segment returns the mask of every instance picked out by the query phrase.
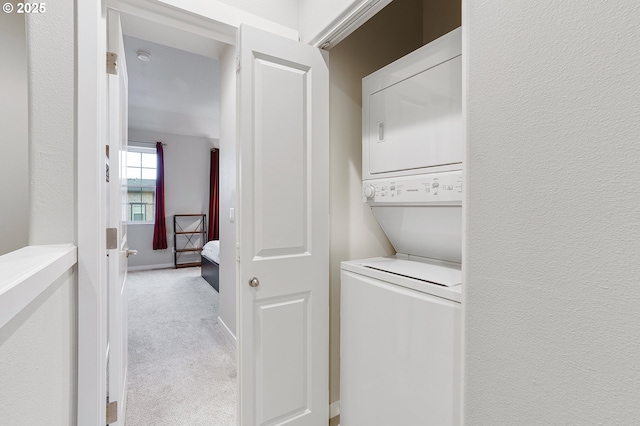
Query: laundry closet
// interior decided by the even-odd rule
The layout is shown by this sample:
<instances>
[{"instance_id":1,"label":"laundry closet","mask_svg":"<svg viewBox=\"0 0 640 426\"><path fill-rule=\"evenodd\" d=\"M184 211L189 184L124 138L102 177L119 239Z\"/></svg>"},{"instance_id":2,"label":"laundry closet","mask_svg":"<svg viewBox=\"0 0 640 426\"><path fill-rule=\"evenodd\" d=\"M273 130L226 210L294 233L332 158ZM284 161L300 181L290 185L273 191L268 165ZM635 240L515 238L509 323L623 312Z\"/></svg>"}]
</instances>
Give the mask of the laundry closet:
<instances>
[{"instance_id":1,"label":"laundry closet","mask_svg":"<svg viewBox=\"0 0 640 426\"><path fill-rule=\"evenodd\" d=\"M450 54L449 60L436 61L431 65L447 64L432 69L436 80L448 79L459 82L451 96L459 101L432 113L454 120L448 125L449 129L458 129L457 145L443 151L436 144L426 149L427 156L403 155L414 143L401 134L408 127L400 125L405 120L411 121L412 107L420 98L411 100L413 88L402 88L405 78L399 78L394 84L396 106L384 100L376 104L375 97L386 97L378 89L371 92L374 106L367 105L362 95L362 79L439 37L460 26L460 5L425 2L393 2L331 51L332 182L341 182L332 186L332 260L331 283L334 301L341 287L349 291L349 285L340 281L339 261L406 254L399 264L421 254L414 246L434 244L424 250L442 250L442 279L449 284L435 287L435 300L448 302L454 310L449 326L451 367L459 378L460 366L461 235L462 165L463 145L461 124L461 48L458 40L458 54ZM367 411L376 406L391 414L396 424L413 424L410 417L403 423L403 416L393 416L394 401L389 394L370 401L361 391L365 384L361 379L369 374L381 379L395 367L391 358L380 358L376 369L365 373L366 366L352 377L353 369L350 365L353 353L336 354L336 337L339 326L337 304L332 302L332 363L340 362L340 381L336 377L336 368L331 369L331 402L340 399L341 424L348 426L364 419L353 416L353 395L358 394L365 398L354 403ZM370 364L376 364L371 355L388 351L391 343L381 341L380 327L388 327L389 333L397 335L396 343L410 330L397 328L396 318L389 318L393 301L389 299L378 308L371 308L375 302L360 293L351 301L352 295L342 293L342 321L352 313L361 318L354 305L367 306L380 324L369 324L366 333L378 334L378 347L360 347L361 355L369 354ZM410 196L415 193L409 186L427 187L427 182L414 181L412 170L419 170L430 178L428 186L433 188L434 183L443 184L444 191L434 196L442 197L449 188L454 196L434 209L415 208L416 199L406 203L415 205L395 208L384 204L382 197ZM451 411L447 425L459 422L459 382L453 374L443 392L451 394ZM365 336L357 330L342 328L342 348L361 343ZM424 239L425 235L411 236L412 232L432 232L419 225L430 222L432 230L441 229L450 235ZM390 260L382 258L377 265L348 265L347 269L366 268L384 275L382 264ZM407 324L419 325L431 313L427 310L418 310L418 316L408 319ZM394 179L401 181L402 188L394 182L362 182L388 176L396 174ZM402 352L411 357L417 347L403 347ZM411 317L408 311L401 309L393 315ZM416 230L403 229L403 225L413 221ZM437 171L446 174L434 180L430 172ZM347 205L347 210L339 210L334 200ZM427 126L422 132L440 132L437 128ZM339 141L333 136L338 133L349 139ZM354 393L348 388L355 383L360 388ZM410 263L419 269L424 268L424 263ZM438 221L449 221L444 227L435 225ZM369 144L363 144L363 139L373 139ZM402 291L411 287L407 280ZM423 70L408 71L411 76ZM375 220L373 210L381 212ZM362 202L368 198L375 203ZM371 122L362 124L366 117ZM347 81L359 88L350 87ZM368 110L363 117L363 107ZM380 115L389 115L383 120Z\"/></svg>"}]
</instances>

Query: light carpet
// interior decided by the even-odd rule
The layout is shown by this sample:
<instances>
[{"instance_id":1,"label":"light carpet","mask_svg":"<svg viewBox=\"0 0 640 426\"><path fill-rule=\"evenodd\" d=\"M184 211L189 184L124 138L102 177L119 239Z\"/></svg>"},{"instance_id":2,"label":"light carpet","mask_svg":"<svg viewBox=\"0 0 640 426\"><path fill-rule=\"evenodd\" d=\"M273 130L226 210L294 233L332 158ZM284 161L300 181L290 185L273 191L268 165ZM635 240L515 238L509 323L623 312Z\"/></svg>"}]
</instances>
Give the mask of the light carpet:
<instances>
[{"instance_id":1,"label":"light carpet","mask_svg":"<svg viewBox=\"0 0 640 426\"><path fill-rule=\"evenodd\" d=\"M200 268L185 268L135 272L128 273L129 362L126 426L168 425L175 426L195 426L199 425L230 426L236 425L237 378L235 349L218 324L218 294L200 275Z\"/></svg>"}]
</instances>

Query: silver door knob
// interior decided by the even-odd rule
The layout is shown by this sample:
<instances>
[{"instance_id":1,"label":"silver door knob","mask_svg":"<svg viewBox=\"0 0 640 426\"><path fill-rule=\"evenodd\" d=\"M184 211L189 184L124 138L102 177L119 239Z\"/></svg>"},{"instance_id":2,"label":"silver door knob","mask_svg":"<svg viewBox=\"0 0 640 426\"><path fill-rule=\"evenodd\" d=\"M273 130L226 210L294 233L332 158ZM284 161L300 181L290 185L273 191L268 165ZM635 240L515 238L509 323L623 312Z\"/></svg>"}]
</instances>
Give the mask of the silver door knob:
<instances>
[{"instance_id":1,"label":"silver door knob","mask_svg":"<svg viewBox=\"0 0 640 426\"><path fill-rule=\"evenodd\" d=\"M254 277L248 281L250 286L255 288L256 287L259 285L259 281L258 278Z\"/></svg>"},{"instance_id":2,"label":"silver door knob","mask_svg":"<svg viewBox=\"0 0 640 426\"><path fill-rule=\"evenodd\" d=\"M138 251L136 250L127 249L126 252L126 256L127 258L132 255L137 255L138 253Z\"/></svg>"}]
</instances>

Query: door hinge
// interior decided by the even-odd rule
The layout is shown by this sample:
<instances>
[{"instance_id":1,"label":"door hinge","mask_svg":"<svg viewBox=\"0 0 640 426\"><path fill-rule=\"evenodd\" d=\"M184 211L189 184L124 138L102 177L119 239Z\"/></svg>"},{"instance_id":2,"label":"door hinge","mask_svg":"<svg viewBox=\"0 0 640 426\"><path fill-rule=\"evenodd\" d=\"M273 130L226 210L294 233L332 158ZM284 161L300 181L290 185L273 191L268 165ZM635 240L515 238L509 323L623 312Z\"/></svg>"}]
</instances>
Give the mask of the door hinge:
<instances>
[{"instance_id":1,"label":"door hinge","mask_svg":"<svg viewBox=\"0 0 640 426\"><path fill-rule=\"evenodd\" d=\"M106 55L106 69L108 74L118 75L117 68L117 53L107 52Z\"/></svg>"},{"instance_id":2,"label":"door hinge","mask_svg":"<svg viewBox=\"0 0 640 426\"><path fill-rule=\"evenodd\" d=\"M117 249L118 247L118 243L117 228L107 228L106 231L106 249L108 250L113 249Z\"/></svg>"},{"instance_id":3,"label":"door hinge","mask_svg":"<svg viewBox=\"0 0 640 426\"><path fill-rule=\"evenodd\" d=\"M236 72L239 72L241 68L241 65L240 56L236 56L235 61L236 59Z\"/></svg>"},{"instance_id":4,"label":"door hinge","mask_svg":"<svg viewBox=\"0 0 640 426\"><path fill-rule=\"evenodd\" d=\"M106 404L106 425L117 422L117 401L113 401Z\"/></svg>"}]
</instances>

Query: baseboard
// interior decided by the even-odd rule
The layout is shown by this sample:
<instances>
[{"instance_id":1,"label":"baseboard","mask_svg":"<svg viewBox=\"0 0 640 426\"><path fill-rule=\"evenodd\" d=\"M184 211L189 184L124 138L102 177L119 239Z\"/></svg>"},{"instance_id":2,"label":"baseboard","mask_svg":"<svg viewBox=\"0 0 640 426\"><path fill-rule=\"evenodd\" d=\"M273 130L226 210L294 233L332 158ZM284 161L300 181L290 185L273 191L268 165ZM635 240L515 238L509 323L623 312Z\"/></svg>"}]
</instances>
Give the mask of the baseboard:
<instances>
[{"instance_id":1,"label":"baseboard","mask_svg":"<svg viewBox=\"0 0 640 426\"><path fill-rule=\"evenodd\" d=\"M339 415L340 413L340 400L336 400L338 401L335 401L329 405L329 417L330 419Z\"/></svg>"},{"instance_id":2,"label":"baseboard","mask_svg":"<svg viewBox=\"0 0 640 426\"><path fill-rule=\"evenodd\" d=\"M218 322L222 325L222 329L224 333L228 338L237 350L237 339L228 327L221 318L221 317L218 316Z\"/></svg>"},{"instance_id":3,"label":"baseboard","mask_svg":"<svg viewBox=\"0 0 640 426\"><path fill-rule=\"evenodd\" d=\"M165 264L146 265L138 266L128 266L127 271L134 271L151 270L160 269L173 268L176 266L172 263L167 263Z\"/></svg>"}]
</instances>

